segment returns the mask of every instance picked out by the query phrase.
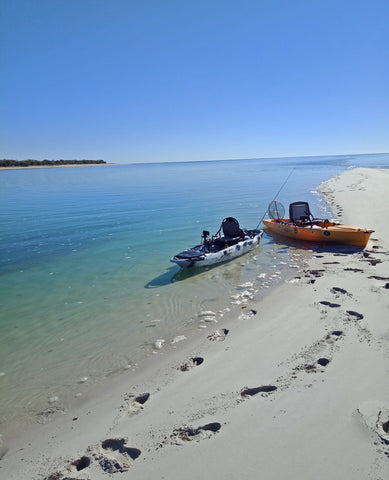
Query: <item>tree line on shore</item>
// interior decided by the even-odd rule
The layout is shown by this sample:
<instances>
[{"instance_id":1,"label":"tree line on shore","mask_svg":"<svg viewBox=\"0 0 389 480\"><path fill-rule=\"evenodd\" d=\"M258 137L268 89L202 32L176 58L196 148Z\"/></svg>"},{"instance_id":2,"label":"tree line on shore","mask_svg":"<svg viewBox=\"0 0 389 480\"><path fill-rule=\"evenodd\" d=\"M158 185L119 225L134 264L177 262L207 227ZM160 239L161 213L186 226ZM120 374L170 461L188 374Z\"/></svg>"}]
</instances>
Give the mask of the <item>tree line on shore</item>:
<instances>
[{"instance_id":1,"label":"tree line on shore","mask_svg":"<svg viewBox=\"0 0 389 480\"><path fill-rule=\"evenodd\" d=\"M0 167L18 167L41 166L45 166L68 165L79 165L102 164L106 164L105 160L41 160L43 161L29 159L27 160L20 160L22 161L7 159L0 159Z\"/></svg>"}]
</instances>

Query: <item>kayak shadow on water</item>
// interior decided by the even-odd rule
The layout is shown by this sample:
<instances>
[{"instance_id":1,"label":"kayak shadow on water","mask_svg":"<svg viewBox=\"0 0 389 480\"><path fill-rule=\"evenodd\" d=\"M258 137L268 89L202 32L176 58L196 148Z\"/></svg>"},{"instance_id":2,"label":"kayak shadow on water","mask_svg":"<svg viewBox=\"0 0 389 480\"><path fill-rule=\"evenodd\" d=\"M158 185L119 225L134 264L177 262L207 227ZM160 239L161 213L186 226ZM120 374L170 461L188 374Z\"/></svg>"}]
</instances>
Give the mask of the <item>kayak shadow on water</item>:
<instances>
[{"instance_id":1,"label":"kayak shadow on water","mask_svg":"<svg viewBox=\"0 0 389 480\"><path fill-rule=\"evenodd\" d=\"M286 246L304 250L310 250L316 253L324 252L338 254L354 254L360 252L364 250L364 248L351 245L341 244L337 243L313 242L300 240L296 240L292 238L289 238L271 231L265 230L264 235L273 243Z\"/></svg>"},{"instance_id":2,"label":"kayak shadow on water","mask_svg":"<svg viewBox=\"0 0 389 480\"><path fill-rule=\"evenodd\" d=\"M163 273L146 284L144 288L148 289L161 287L191 279L202 280L204 276L209 274L213 275L215 270L219 270L221 275L230 279L236 277L236 282L240 282L242 268L260 255L262 251L262 245L258 245L256 249L247 253L239 258L234 258L228 261L200 267L192 267L182 268L175 266L170 267Z\"/></svg>"},{"instance_id":3,"label":"kayak shadow on water","mask_svg":"<svg viewBox=\"0 0 389 480\"><path fill-rule=\"evenodd\" d=\"M144 288L150 289L152 288L156 288L168 285L168 284L172 283L172 279L178 272L177 273L177 268L172 266L172 267L168 268L165 272L160 275L156 277L146 284Z\"/></svg>"},{"instance_id":4,"label":"kayak shadow on water","mask_svg":"<svg viewBox=\"0 0 389 480\"><path fill-rule=\"evenodd\" d=\"M200 267L190 268L182 268L175 266L170 267L169 269L159 276L148 282L145 286L146 289L156 288L168 285L174 283L186 280L195 276L199 276L199 274L207 272L220 265L215 265L211 266Z\"/></svg>"}]
</instances>

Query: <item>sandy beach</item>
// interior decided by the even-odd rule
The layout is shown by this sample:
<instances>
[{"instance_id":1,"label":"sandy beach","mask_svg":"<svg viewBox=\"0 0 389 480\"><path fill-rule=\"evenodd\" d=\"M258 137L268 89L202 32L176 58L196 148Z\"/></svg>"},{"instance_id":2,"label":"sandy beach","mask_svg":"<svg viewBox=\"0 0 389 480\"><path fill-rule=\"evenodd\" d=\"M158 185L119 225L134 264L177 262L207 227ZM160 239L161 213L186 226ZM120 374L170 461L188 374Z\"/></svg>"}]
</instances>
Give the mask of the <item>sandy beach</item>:
<instances>
[{"instance_id":1,"label":"sandy beach","mask_svg":"<svg viewBox=\"0 0 389 480\"><path fill-rule=\"evenodd\" d=\"M133 479L180 479L197 480L201 478L251 479L382 480L389 478L389 327L388 323L389 289L389 228L385 209L389 199L389 170L359 168L342 173L319 186L340 221L375 230L365 250L324 248L313 252L301 271L260 301L247 304L240 319L231 324L224 324L215 311L218 323L210 324L196 342L180 342L175 350L167 355L163 348L139 369L131 370L83 402L77 410L63 412L47 423L35 425L7 438L0 438L0 477L8 480Z\"/></svg>"}]
</instances>

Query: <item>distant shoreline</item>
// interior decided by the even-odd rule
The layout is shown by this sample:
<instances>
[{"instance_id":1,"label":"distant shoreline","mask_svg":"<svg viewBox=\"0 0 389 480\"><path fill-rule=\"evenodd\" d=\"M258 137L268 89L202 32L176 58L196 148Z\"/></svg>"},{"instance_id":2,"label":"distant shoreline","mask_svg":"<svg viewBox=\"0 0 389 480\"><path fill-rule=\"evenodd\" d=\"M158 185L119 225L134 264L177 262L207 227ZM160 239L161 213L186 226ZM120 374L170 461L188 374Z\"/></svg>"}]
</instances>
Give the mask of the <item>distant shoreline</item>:
<instances>
[{"instance_id":1,"label":"distant shoreline","mask_svg":"<svg viewBox=\"0 0 389 480\"><path fill-rule=\"evenodd\" d=\"M0 167L0 170L10 170L31 169L55 168L80 167L96 167L105 166L120 165L121 164L113 163L89 163L87 164L72 164L50 165L38 165L22 166L18 166Z\"/></svg>"}]
</instances>

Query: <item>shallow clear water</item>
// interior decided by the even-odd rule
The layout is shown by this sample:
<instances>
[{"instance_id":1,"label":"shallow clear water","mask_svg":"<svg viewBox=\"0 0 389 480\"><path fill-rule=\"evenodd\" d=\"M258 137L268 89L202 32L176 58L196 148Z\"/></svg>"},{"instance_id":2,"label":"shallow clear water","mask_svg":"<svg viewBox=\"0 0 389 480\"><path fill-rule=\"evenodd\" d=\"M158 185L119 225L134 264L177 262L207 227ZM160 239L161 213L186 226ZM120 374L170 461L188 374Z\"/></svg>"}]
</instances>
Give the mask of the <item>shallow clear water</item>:
<instances>
[{"instance_id":1,"label":"shallow clear water","mask_svg":"<svg viewBox=\"0 0 389 480\"><path fill-rule=\"evenodd\" d=\"M316 189L320 182L352 166L389 167L389 155L371 155L129 165L4 171L0 171L0 310L0 421L4 424L26 419L50 405L49 398L59 397L55 405L66 405L91 385L140 361L155 351L155 340L164 339L164 350L179 335L199 335L200 311L210 310L232 316L241 312L238 287L250 281L256 296L263 295L267 288L289 274L299 261L299 250L275 243L272 238L264 235L261 246L243 257L221 266L194 274L180 271L179 267L169 262L171 256L199 242L203 228L215 234L225 216L235 216L245 228L255 228L270 202L293 169L293 173L277 198L286 206L292 201L308 200L316 217L333 216Z\"/></svg>"}]
</instances>

